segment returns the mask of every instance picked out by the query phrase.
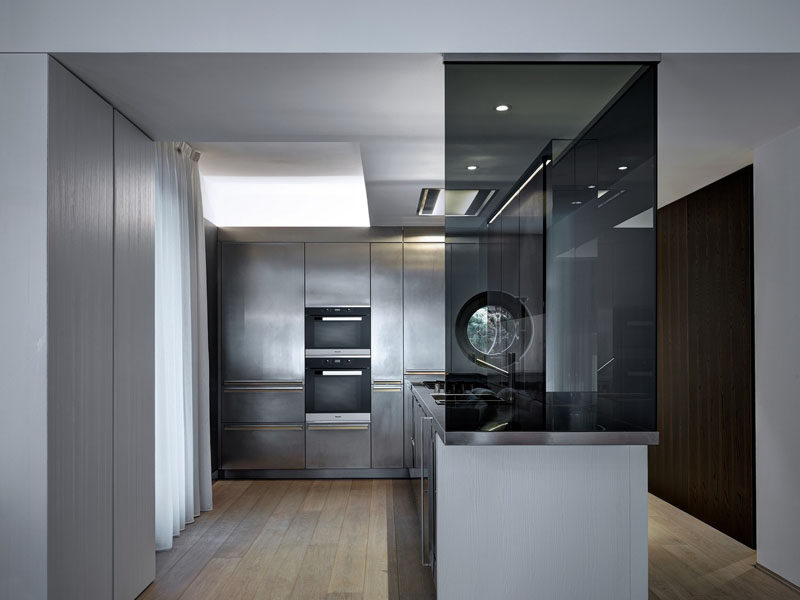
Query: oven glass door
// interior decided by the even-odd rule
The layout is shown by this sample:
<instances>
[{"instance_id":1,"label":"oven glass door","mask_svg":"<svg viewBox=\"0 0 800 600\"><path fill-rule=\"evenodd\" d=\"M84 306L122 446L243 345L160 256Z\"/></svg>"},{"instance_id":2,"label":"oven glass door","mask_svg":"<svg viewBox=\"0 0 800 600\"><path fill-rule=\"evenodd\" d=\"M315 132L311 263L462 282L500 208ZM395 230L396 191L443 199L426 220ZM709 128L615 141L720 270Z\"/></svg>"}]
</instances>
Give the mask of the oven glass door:
<instances>
[{"instance_id":1,"label":"oven glass door","mask_svg":"<svg viewBox=\"0 0 800 600\"><path fill-rule=\"evenodd\" d=\"M370 368L334 369L315 368L306 370L306 413L329 413L333 414L356 413L370 413Z\"/></svg>"},{"instance_id":2,"label":"oven glass door","mask_svg":"<svg viewBox=\"0 0 800 600\"><path fill-rule=\"evenodd\" d=\"M316 350L337 349L370 349L370 318L369 309L315 309L306 315L306 349Z\"/></svg>"}]
</instances>

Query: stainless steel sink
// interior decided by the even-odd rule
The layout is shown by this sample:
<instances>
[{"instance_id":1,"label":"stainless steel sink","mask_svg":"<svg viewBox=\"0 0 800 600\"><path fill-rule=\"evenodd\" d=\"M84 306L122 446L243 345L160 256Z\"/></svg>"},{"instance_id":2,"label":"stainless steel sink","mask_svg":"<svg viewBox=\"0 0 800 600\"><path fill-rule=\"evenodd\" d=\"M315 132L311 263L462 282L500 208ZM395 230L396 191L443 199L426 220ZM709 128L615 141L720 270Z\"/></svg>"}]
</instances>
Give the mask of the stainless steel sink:
<instances>
[{"instance_id":1,"label":"stainless steel sink","mask_svg":"<svg viewBox=\"0 0 800 600\"><path fill-rule=\"evenodd\" d=\"M484 393L433 393L431 396L436 404L442 404L458 402L504 402L506 401L492 394Z\"/></svg>"}]
</instances>

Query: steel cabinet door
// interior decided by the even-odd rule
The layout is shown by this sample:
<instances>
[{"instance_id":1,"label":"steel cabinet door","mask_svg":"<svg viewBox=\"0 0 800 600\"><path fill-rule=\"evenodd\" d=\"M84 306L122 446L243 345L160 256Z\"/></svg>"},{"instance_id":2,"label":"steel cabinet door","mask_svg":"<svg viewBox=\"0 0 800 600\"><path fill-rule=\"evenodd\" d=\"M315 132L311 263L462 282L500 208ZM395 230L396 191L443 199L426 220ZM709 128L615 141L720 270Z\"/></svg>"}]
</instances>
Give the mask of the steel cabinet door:
<instances>
[{"instance_id":1,"label":"steel cabinet door","mask_svg":"<svg viewBox=\"0 0 800 600\"><path fill-rule=\"evenodd\" d=\"M255 244L222 244L221 255L222 370L225 383L279 381L302 382L304 374L304 248L302 243Z\"/></svg>"},{"instance_id":2,"label":"steel cabinet door","mask_svg":"<svg viewBox=\"0 0 800 600\"><path fill-rule=\"evenodd\" d=\"M441 243L405 243L404 248L404 362L405 372L409 374L425 374L429 372L433 376L441 376L445 368L445 336L446 326L445 303L445 245Z\"/></svg>"},{"instance_id":3,"label":"steel cabinet door","mask_svg":"<svg viewBox=\"0 0 800 600\"><path fill-rule=\"evenodd\" d=\"M311 307L346 306L370 306L370 244L366 242L360 243L305 243L305 274L305 305Z\"/></svg>"},{"instance_id":4,"label":"steel cabinet door","mask_svg":"<svg viewBox=\"0 0 800 600\"><path fill-rule=\"evenodd\" d=\"M373 381L398 383L403 373L403 243L373 243L371 249L371 364Z\"/></svg>"},{"instance_id":5,"label":"steel cabinet door","mask_svg":"<svg viewBox=\"0 0 800 600\"><path fill-rule=\"evenodd\" d=\"M404 430L403 387L401 383L381 383L375 382L372 389L372 468L403 468L404 456L403 434Z\"/></svg>"},{"instance_id":6,"label":"steel cabinet door","mask_svg":"<svg viewBox=\"0 0 800 600\"><path fill-rule=\"evenodd\" d=\"M370 423L308 423L306 437L306 469L343 468L370 468Z\"/></svg>"},{"instance_id":7,"label":"steel cabinet door","mask_svg":"<svg viewBox=\"0 0 800 600\"><path fill-rule=\"evenodd\" d=\"M303 469L305 465L305 440L304 423L293 424L232 424L223 426L222 439L222 469Z\"/></svg>"}]
</instances>

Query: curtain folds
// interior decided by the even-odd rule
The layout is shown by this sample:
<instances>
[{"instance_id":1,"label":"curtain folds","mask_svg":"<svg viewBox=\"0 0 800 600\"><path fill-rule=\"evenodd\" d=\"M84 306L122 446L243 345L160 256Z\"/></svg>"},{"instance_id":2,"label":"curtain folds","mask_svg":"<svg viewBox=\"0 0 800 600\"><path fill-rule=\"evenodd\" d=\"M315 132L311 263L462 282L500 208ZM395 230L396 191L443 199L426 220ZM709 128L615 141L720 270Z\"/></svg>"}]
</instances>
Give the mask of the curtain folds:
<instances>
[{"instance_id":1,"label":"curtain folds","mask_svg":"<svg viewBox=\"0 0 800 600\"><path fill-rule=\"evenodd\" d=\"M211 493L208 346L205 256L202 201L197 160L200 156L186 143L164 142L156 145L155 327L156 337L155 459L156 549L161 550L172 548L172 539L201 512L212 509Z\"/></svg>"}]
</instances>

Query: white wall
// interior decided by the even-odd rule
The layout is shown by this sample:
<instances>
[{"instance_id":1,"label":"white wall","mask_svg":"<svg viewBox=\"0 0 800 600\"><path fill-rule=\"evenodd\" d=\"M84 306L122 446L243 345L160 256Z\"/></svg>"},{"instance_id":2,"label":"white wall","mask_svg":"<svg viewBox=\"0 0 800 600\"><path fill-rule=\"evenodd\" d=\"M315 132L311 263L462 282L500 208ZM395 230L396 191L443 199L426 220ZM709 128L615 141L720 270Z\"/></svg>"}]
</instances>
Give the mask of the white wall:
<instances>
[{"instance_id":1,"label":"white wall","mask_svg":"<svg viewBox=\"0 0 800 600\"><path fill-rule=\"evenodd\" d=\"M800 267L797 262L800 255L800 129L796 129L758 148L755 153L754 172L754 219L755 355L757 558L759 563L800 586L800 442L798 427L800 423Z\"/></svg>"},{"instance_id":2,"label":"white wall","mask_svg":"<svg viewBox=\"0 0 800 600\"><path fill-rule=\"evenodd\" d=\"M109 52L113 51L190 52L349 52L697 52L800 51L800 37L796 34L800 5L796 0L765 0L759 4L748 0L638 0L543 2L524 0L485 1L411 0L402 1L348 0L339 3L328 0L242 0L233 4L211 0L142 1L124 4L94 0L0 0L0 51Z\"/></svg>"},{"instance_id":3,"label":"white wall","mask_svg":"<svg viewBox=\"0 0 800 600\"><path fill-rule=\"evenodd\" d=\"M47 57L41 54L0 55L0 290L0 444L0 599L45 598L47 586L47 260Z\"/></svg>"}]
</instances>

